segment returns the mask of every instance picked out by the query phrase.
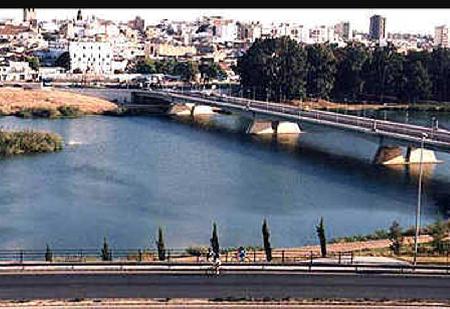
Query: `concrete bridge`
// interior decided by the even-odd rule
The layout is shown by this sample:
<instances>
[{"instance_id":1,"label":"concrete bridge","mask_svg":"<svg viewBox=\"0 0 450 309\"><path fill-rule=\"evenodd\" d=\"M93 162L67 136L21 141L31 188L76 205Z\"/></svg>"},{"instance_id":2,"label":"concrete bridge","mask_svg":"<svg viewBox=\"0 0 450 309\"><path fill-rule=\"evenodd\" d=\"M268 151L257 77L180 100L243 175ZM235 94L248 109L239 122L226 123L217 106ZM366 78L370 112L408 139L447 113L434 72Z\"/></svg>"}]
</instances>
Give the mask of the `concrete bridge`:
<instances>
[{"instance_id":1,"label":"concrete bridge","mask_svg":"<svg viewBox=\"0 0 450 309\"><path fill-rule=\"evenodd\" d=\"M373 161L378 164L409 164L420 163L421 159L423 163L439 163L433 151L450 153L450 131L441 129L380 120L331 112L314 110L307 110L287 105L220 95L208 95L200 93L185 93L170 91L134 91L132 95L132 104L128 105L131 109L137 106L166 106L169 113L172 107L178 104L184 104L189 110L181 113L193 116L205 114L210 114L214 108L252 118L252 122L246 132L250 134L299 134L305 132L314 127L339 129L362 135L366 138L380 144ZM421 148L422 142L424 148L422 153ZM406 152L401 149L405 148Z\"/></svg>"},{"instance_id":2,"label":"concrete bridge","mask_svg":"<svg viewBox=\"0 0 450 309\"><path fill-rule=\"evenodd\" d=\"M252 100L222 95L207 95L199 92L151 91L145 91L133 89L100 89L78 88L65 90L104 98L117 103L131 111L146 111L152 113L165 113L189 116L193 117L208 114L212 114L216 111L223 111L240 115L252 119L251 124L247 129L247 134L299 134L313 130L325 130L329 128L347 131L360 135L374 143L378 143L379 147L374 157L374 163L387 165L392 164L410 164L419 163L422 155L422 163L439 163L433 151L450 153L450 131L443 129L437 129L389 121L380 120L325 111L313 110L307 110L292 106L262 101ZM423 142L424 152L420 149ZM176 109L181 105L183 109Z\"/></svg>"}]
</instances>

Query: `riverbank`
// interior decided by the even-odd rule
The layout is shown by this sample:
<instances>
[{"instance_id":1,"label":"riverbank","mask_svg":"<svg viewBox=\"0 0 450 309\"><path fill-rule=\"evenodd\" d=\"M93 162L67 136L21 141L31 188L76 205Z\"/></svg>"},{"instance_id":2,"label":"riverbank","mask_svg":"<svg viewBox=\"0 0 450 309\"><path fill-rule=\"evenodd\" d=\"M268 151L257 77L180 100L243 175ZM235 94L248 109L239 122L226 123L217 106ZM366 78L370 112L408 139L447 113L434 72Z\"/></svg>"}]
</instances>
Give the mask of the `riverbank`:
<instances>
[{"instance_id":1,"label":"riverbank","mask_svg":"<svg viewBox=\"0 0 450 309\"><path fill-rule=\"evenodd\" d=\"M63 144L62 138L58 134L46 132L38 132L29 130L21 131L6 131L0 130L0 156L10 156L31 153L39 153L54 152L62 150Z\"/></svg>"},{"instance_id":2,"label":"riverbank","mask_svg":"<svg viewBox=\"0 0 450 309\"><path fill-rule=\"evenodd\" d=\"M312 101L301 102L297 100L292 100L289 104L307 109L313 109L333 111L358 111L367 110L374 111L378 110L383 111L381 110L418 111L429 111L446 112L450 112L450 104L441 103L441 104L418 103L414 104L398 103L388 103L384 104L368 103L352 103L332 102L324 100Z\"/></svg>"},{"instance_id":3,"label":"riverbank","mask_svg":"<svg viewBox=\"0 0 450 309\"><path fill-rule=\"evenodd\" d=\"M106 100L90 96L51 89L26 89L5 87L0 89L0 114L5 116L12 115L23 117L41 117L48 118L71 117L76 117L84 115L101 115L110 113L114 113L117 109L117 105Z\"/></svg>"}]
</instances>

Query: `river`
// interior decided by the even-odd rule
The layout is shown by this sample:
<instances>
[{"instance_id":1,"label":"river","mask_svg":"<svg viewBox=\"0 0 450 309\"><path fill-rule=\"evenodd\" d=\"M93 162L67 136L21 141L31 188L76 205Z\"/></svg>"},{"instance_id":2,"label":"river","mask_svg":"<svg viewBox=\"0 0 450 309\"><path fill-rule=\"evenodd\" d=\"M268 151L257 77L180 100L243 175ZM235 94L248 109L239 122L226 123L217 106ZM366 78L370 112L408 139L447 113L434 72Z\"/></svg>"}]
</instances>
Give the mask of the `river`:
<instances>
[{"instance_id":1,"label":"river","mask_svg":"<svg viewBox=\"0 0 450 309\"><path fill-rule=\"evenodd\" d=\"M262 245L261 226L263 218L268 218L273 247L290 247L317 243L315 225L323 215L328 238L372 232L376 229L386 228L396 219L405 227L413 225L417 194L417 169L379 167L370 164L378 145L348 133L326 131L301 134L299 138L276 141L244 135L245 120L234 116L219 115L196 123L184 122L166 117L149 116L119 117L93 116L76 119L21 119L13 117L0 117L0 126L13 129L28 128L53 131L61 134L68 145L59 153L31 155L0 159L0 248L7 249L31 248L44 249L47 242L54 248L99 248L105 235L113 248L153 248L158 225L164 228L166 247L176 248L208 244L213 220L218 223L220 246ZM429 223L439 218L448 218L450 213L450 154L436 153L444 163L425 169L422 224ZM410 113L407 121L427 124L430 113ZM388 119L405 120L404 112L389 112ZM438 114L440 123L449 127L450 114Z\"/></svg>"}]
</instances>

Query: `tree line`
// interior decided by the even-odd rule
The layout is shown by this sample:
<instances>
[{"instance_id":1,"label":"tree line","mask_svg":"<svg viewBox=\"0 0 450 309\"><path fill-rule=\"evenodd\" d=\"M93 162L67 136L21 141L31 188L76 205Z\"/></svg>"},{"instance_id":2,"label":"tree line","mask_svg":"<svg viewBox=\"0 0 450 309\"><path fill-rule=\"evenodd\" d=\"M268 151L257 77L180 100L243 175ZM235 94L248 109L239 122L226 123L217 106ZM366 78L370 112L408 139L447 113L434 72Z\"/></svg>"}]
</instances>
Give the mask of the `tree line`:
<instances>
[{"instance_id":1,"label":"tree line","mask_svg":"<svg viewBox=\"0 0 450 309\"><path fill-rule=\"evenodd\" d=\"M161 73L169 75L180 76L181 79L186 82L191 82L195 81L197 76L200 75L200 82L207 83L214 79L226 79L227 74L217 63L209 61L196 62L194 61L180 61L170 58L161 60L157 60L148 58L143 58L134 63L131 63L126 70L131 73L150 74Z\"/></svg>"},{"instance_id":2,"label":"tree line","mask_svg":"<svg viewBox=\"0 0 450 309\"><path fill-rule=\"evenodd\" d=\"M389 249L396 255L401 255L402 251L405 247L404 237L410 234L408 231L404 231L398 222L394 220L387 231L383 230L377 230L371 240L382 239L388 239L390 242ZM448 250L446 243L446 239L447 235L450 230L450 222L445 222L440 220L435 223L421 229L421 234L429 234L432 238L430 245L431 252L436 252L441 254ZM209 249L210 254L209 258L215 261L219 258L222 251L220 247L217 224L213 221L212 231ZM272 255L272 246L270 240L270 230L268 224L267 219L263 219L262 230L263 248L267 262L271 262L273 258ZM316 234L318 238L320 246L320 253L321 257L327 257L327 244L326 231L323 217L321 217L318 224L315 226ZM166 261L168 257L162 229L159 226L155 242L157 250L157 256L159 261ZM101 251L101 259L104 261L112 261L112 252L105 237ZM53 259L53 253L48 244L46 245L45 260L51 262ZM139 250L139 260L142 260L143 251ZM201 256L202 252L191 252L191 254ZM330 240L332 242L342 242ZM353 239L350 241L359 241Z\"/></svg>"},{"instance_id":3,"label":"tree line","mask_svg":"<svg viewBox=\"0 0 450 309\"><path fill-rule=\"evenodd\" d=\"M427 100L450 102L450 50L446 48L437 48L432 51L410 51L405 55L399 52L394 45L368 47L355 41L342 48L332 44L321 44L305 45L286 37L270 39L256 40L243 56L239 58L235 70L240 76L244 96L265 100L281 101L297 99L319 99L353 101L363 100L375 102L398 101L414 103Z\"/></svg>"}]
</instances>

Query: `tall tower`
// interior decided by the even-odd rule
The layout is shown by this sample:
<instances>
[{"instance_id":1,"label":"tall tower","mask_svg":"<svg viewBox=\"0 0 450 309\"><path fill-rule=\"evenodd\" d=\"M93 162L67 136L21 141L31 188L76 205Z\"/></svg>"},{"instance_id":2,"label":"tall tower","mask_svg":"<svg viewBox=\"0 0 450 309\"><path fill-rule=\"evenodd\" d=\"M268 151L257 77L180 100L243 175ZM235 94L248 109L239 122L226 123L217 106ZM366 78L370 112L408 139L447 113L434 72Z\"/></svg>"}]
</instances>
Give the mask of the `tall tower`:
<instances>
[{"instance_id":1,"label":"tall tower","mask_svg":"<svg viewBox=\"0 0 450 309\"><path fill-rule=\"evenodd\" d=\"M82 16L81 9L79 9L77 13L77 19L76 17L77 21L81 21L83 19Z\"/></svg>"},{"instance_id":2,"label":"tall tower","mask_svg":"<svg viewBox=\"0 0 450 309\"><path fill-rule=\"evenodd\" d=\"M449 29L446 25L442 25L442 26L435 27L435 31L434 44L436 46L445 47L449 47Z\"/></svg>"},{"instance_id":3,"label":"tall tower","mask_svg":"<svg viewBox=\"0 0 450 309\"><path fill-rule=\"evenodd\" d=\"M373 15L370 19L370 24L369 35L371 39L377 40L381 40L385 38L386 36L385 30L386 24L386 18L379 15Z\"/></svg>"},{"instance_id":4,"label":"tall tower","mask_svg":"<svg viewBox=\"0 0 450 309\"><path fill-rule=\"evenodd\" d=\"M23 21L26 22L30 22L34 20L36 20L36 13L34 8L24 8L23 11Z\"/></svg>"}]
</instances>

